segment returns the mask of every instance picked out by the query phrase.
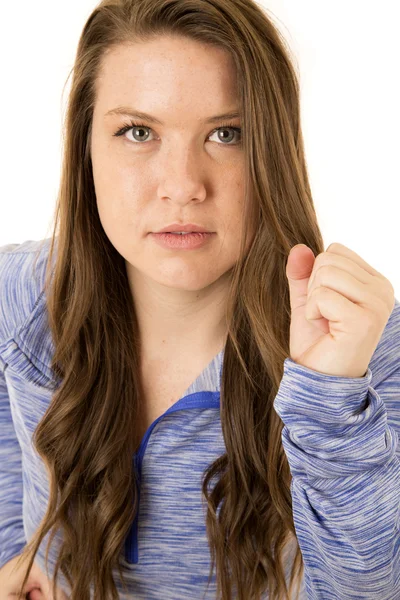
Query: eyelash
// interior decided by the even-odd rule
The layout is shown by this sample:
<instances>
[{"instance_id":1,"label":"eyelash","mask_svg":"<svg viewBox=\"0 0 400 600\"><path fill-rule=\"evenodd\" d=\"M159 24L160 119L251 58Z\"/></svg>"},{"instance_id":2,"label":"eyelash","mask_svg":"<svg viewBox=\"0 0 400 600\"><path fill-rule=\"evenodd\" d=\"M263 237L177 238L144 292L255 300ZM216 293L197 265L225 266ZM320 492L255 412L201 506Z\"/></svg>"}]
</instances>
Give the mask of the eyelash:
<instances>
[{"instance_id":1,"label":"eyelash","mask_svg":"<svg viewBox=\"0 0 400 600\"><path fill-rule=\"evenodd\" d=\"M131 129L135 128L142 127L146 129L152 130L151 128L141 123L135 123L131 121L123 126L123 127L116 131L113 135L117 137L121 136L128 132ZM221 129L231 129L239 133L243 130L239 127L236 127L229 123L226 123L213 130L209 135L210 136L214 134L217 131ZM233 144L234 143L221 144L219 145L231 146L235 146L240 145L241 142L237 142L239 143ZM144 145L146 142L132 142L138 145Z\"/></svg>"}]
</instances>

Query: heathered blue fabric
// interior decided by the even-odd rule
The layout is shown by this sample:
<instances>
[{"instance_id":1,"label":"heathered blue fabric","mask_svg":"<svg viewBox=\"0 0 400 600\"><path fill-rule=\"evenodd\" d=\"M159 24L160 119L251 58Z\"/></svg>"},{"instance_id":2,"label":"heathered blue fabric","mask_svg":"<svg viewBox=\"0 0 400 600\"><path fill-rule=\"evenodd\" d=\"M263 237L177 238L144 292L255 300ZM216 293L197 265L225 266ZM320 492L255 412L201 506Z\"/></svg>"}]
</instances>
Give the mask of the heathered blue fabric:
<instances>
[{"instance_id":1,"label":"heathered blue fabric","mask_svg":"<svg viewBox=\"0 0 400 600\"><path fill-rule=\"evenodd\" d=\"M273 406L284 422L282 440L293 477L291 489L296 530L305 565L301 600L400 600L400 536L399 532L400 472L400 304L398 299L364 378L353 379L326 375L298 365L288 357L284 362L284 374ZM126 541L124 559L129 593L125 595L117 570L115 578L121 599L158 600L202 600L211 562L205 527L205 508L201 498L201 477L205 468L225 451L220 419L220 381L223 357L223 349L172 407L149 427L133 460L137 460L140 473L139 514ZM54 349L47 324L43 286L50 239L0 247L0 568L19 553L31 538L45 513L49 489L46 469L32 445L32 434L49 405L53 392L50 361ZM60 539L57 535L49 557L49 574L53 574L56 552ZM45 572L45 551L49 533L35 558ZM205 599L216 600L215 571ZM71 590L61 573L59 583L67 594ZM34 275L32 268L39 247L44 241ZM286 573L288 582L291 560L289 556Z\"/></svg>"}]
</instances>

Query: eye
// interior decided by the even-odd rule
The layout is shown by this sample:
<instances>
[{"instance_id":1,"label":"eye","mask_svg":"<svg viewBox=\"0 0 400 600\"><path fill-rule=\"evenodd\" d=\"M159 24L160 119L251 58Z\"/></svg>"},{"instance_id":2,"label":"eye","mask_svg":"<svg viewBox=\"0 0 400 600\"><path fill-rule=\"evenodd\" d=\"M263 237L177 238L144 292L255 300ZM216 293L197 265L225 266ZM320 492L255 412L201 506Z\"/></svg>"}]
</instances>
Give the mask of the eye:
<instances>
[{"instance_id":1,"label":"eye","mask_svg":"<svg viewBox=\"0 0 400 600\"><path fill-rule=\"evenodd\" d=\"M235 146L241 144L241 127L236 127L230 124L225 124L213 130L209 135L209 137L215 134L217 134L219 141L223 141L221 145ZM152 130L151 128L143 124L130 122L130 124L127 124L113 134L116 138L122 136L129 131L132 130L132 131L133 139L129 139L132 143L141 145L149 139L146 138L147 132ZM234 140L236 134L239 138L239 142L231 143L232 134L225 135L228 130L234 131L233 138Z\"/></svg>"}]
</instances>

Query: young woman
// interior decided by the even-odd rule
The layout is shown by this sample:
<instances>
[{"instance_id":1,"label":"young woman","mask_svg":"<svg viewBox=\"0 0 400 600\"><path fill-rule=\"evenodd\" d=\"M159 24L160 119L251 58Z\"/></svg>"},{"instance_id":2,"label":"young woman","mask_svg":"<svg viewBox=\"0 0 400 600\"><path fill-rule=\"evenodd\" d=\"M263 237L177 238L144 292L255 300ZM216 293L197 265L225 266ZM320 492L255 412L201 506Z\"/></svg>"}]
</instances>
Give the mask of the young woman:
<instances>
[{"instance_id":1,"label":"young woman","mask_svg":"<svg viewBox=\"0 0 400 600\"><path fill-rule=\"evenodd\" d=\"M0 256L1 465L0 470L0 578L9 561L15 560L19 599L34 568L41 583L39 592L73 600L130 598L150 600L211 599L395 599L400 572L398 523L400 480L397 429L400 425L400 306L389 281L350 249L336 242L324 249L308 179L300 121L299 83L285 43L267 15L251 0L103 0L88 18L79 41L66 120L64 161L53 236L43 244L30 241L3 247Z\"/></svg>"}]
</instances>

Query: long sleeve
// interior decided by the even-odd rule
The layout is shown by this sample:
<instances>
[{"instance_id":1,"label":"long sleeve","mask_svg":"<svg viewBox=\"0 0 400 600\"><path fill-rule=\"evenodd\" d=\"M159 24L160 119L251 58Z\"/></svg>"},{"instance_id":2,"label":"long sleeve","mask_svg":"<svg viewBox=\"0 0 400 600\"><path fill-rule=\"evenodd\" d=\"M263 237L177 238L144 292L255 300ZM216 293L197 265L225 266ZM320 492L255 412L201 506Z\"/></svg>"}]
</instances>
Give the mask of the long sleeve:
<instances>
[{"instance_id":1,"label":"long sleeve","mask_svg":"<svg viewBox=\"0 0 400 600\"><path fill-rule=\"evenodd\" d=\"M21 449L17 439L13 423L8 393L2 365L0 359L0 569L10 560L21 553L26 543L23 525L22 505L23 495L23 482Z\"/></svg>"},{"instance_id":2,"label":"long sleeve","mask_svg":"<svg viewBox=\"0 0 400 600\"><path fill-rule=\"evenodd\" d=\"M345 378L323 374L297 364L289 357L284 360L284 374L273 406L284 423L282 441L292 475L291 493L295 528L305 567L304 576L308 600L400 600L400 533L399 528L400 482L399 440L400 422L400 312L398 303L366 373L363 378Z\"/></svg>"}]
</instances>

